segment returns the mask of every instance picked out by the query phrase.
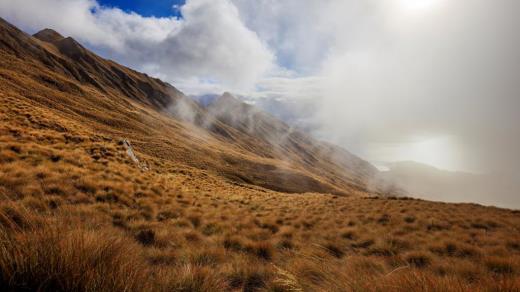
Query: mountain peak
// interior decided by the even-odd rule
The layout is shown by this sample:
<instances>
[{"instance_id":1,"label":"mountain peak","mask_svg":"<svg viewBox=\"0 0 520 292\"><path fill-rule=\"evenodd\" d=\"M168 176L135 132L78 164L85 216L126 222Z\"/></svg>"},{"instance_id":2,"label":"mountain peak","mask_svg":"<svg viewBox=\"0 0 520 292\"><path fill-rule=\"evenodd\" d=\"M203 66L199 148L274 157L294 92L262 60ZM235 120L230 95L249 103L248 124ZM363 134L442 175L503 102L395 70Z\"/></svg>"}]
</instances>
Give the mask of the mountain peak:
<instances>
[{"instance_id":1,"label":"mountain peak","mask_svg":"<svg viewBox=\"0 0 520 292\"><path fill-rule=\"evenodd\" d=\"M56 44L61 53L72 58L73 59L77 60L84 56L88 54L88 52L84 47L71 37L66 37L68 38L64 38L58 42Z\"/></svg>"},{"instance_id":2,"label":"mountain peak","mask_svg":"<svg viewBox=\"0 0 520 292\"><path fill-rule=\"evenodd\" d=\"M224 98L236 98L229 92L224 92L221 97Z\"/></svg>"},{"instance_id":3,"label":"mountain peak","mask_svg":"<svg viewBox=\"0 0 520 292\"><path fill-rule=\"evenodd\" d=\"M0 27L4 28L5 27L9 27L14 28L14 26L4 19L5 18L0 17Z\"/></svg>"},{"instance_id":4,"label":"mountain peak","mask_svg":"<svg viewBox=\"0 0 520 292\"><path fill-rule=\"evenodd\" d=\"M64 39L64 37L53 29L46 28L42 30L33 35L33 37L45 42L54 43L58 42Z\"/></svg>"},{"instance_id":5,"label":"mountain peak","mask_svg":"<svg viewBox=\"0 0 520 292\"><path fill-rule=\"evenodd\" d=\"M227 103L231 103L236 104L240 103L241 104L242 102L230 93L229 92L225 92L217 99L221 102L224 101Z\"/></svg>"}]
</instances>

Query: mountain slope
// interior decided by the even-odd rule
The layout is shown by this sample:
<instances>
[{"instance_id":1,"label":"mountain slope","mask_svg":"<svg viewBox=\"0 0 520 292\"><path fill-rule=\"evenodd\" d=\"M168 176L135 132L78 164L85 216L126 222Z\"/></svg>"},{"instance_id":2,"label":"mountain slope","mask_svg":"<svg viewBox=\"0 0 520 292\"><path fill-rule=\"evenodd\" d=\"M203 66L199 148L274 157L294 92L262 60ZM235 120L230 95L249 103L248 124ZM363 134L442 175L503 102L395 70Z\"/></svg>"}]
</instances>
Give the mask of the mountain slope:
<instances>
[{"instance_id":1,"label":"mountain slope","mask_svg":"<svg viewBox=\"0 0 520 292\"><path fill-rule=\"evenodd\" d=\"M245 136L259 139L257 153L261 153L265 149L271 150L271 155L293 165L297 165L319 175L332 185L349 186L362 190L366 189L366 182L377 174L377 169L365 161L338 147L314 139L292 128L283 122L270 115L265 113L254 107L239 100L230 94L226 93L207 107L209 113L225 124L237 129Z\"/></svg>"},{"instance_id":2,"label":"mountain slope","mask_svg":"<svg viewBox=\"0 0 520 292\"><path fill-rule=\"evenodd\" d=\"M129 138L135 145L136 151L148 155L150 159L179 163L185 166L206 170L238 183L255 185L279 191L294 192L324 192L342 194L364 193L366 189L363 180L375 171L370 165L340 149L313 140L300 133L290 131L287 125L255 109L248 124L231 123L221 117L220 113L213 113L214 106L209 110L202 108L195 102L170 85L102 58L89 51L74 40L48 29L40 32L31 37L2 20L0 50L3 60L0 74L3 92L29 101L52 112L64 119L60 127L66 129L68 124L80 123L89 126L90 130L108 135L113 138ZM248 115L252 110L243 104L236 108L230 108L228 114L243 119L242 111ZM259 125L253 133L245 128L253 124ZM281 144L274 140L286 139Z\"/></svg>"}]
</instances>

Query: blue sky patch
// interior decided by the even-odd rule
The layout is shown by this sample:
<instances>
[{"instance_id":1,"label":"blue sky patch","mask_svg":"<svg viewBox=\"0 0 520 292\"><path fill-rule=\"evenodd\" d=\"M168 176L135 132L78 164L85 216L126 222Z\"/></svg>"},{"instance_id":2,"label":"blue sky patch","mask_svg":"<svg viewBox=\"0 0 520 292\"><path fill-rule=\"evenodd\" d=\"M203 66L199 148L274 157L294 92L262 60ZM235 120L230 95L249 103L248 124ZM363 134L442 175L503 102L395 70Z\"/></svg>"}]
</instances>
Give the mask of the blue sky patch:
<instances>
[{"instance_id":1,"label":"blue sky patch","mask_svg":"<svg viewBox=\"0 0 520 292\"><path fill-rule=\"evenodd\" d=\"M172 16L181 17L179 10L174 9L174 5L178 5L180 6L184 4L186 0L97 0L101 5L111 7L116 7L128 12L132 11L146 17L152 16L159 17L168 17Z\"/></svg>"}]
</instances>

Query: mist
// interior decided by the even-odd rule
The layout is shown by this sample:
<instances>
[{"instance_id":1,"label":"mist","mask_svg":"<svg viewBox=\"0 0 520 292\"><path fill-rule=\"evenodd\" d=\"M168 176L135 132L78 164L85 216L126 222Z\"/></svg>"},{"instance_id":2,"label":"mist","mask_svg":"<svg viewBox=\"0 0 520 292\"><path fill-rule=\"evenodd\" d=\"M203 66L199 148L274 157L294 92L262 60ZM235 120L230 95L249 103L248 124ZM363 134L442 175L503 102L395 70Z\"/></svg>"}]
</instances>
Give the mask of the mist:
<instances>
[{"instance_id":1,"label":"mist","mask_svg":"<svg viewBox=\"0 0 520 292\"><path fill-rule=\"evenodd\" d=\"M279 41L271 31L295 29L284 34L302 38L295 47L306 47L302 53L296 49L289 62L296 71L313 71L313 79L279 77L278 82L263 83L266 95L278 101L292 98L317 110L298 122L319 138L341 145L380 167L395 162L412 160L439 168L439 176L407 169L400 172L391 171L383 176L407 190L410 195L426 199L455 202L470 202L516 208L520 207L519 185L520 144L520 36L516 30L520 24L515 12L520 11L519 1L433 1L426 7L407 7L407 1L330 1L316 7L315 1L307 1L309 9L297 12L304 17L292 19L297 23L263 26L257 18L249 25L265 28L271 35L265 37L276 45ZM286 11L279 4L274 14L278 16ZM300 88L310 89L306 96ZM466 171L465 176L453 171Z\"/></svg>"},{"instance_id":2,"label":"mist","mask_svg":"<svg viewBox=\"0 0 520 292\"><path fill-rule=\"evenodd\" d=\"M517 194L520 189L520 176L513 174L506 173L476 174L461 172L454 172L446 171L413 162L401 162L389 164L389 170L381 172L378 177L379 180L393 183L393 186L406 190L409 196L423 199L446 202L461 203L477 203L485 205L514 209L520 208L520 196Z\"/></svg>"},{"instance_id":3,"label":"mist","mask_svg":"<svg viewBox=\"0 0 520 292\"><path fill-rule=\"evenodd\" d=\"M291 98L313 104L317 109L309 122L319 126L315 134L322 138L342 145L371 161L395 161L407 158L399 152L407 151L412 145L445 136L449 141L444 153L430 153L439 158L421 162L429 162L440 168L478 172L503 171L513 172L518 170L520 158L516 151L520 145L520 132L517 128L520 105L520 66L520 37L516 30L520 24L515 14L520 9L518 1L439 1L424 10L410 12L404 1L348 1L329 1L318 7L309 4L309 10L298 11L303 17L290 27L309 32L297 47L320 47L326 53L310 55L306 52L319 49L306 49L302 57L295 48L296 55L291 59L292 67L315 66L313 76L318 77L311 81L306 80L305 86L313 85L308 97L297 91L302 85L299 78L283 78L277 83L288 82L282 88L271 85L275 92L266 89L267 94L284 99ZM311 34L316 27L321 28L321 33ZM450 162L443 159L442 155L450 155ZM300 27L308 23L308 29Z\"/></svg>"}]
</instances>

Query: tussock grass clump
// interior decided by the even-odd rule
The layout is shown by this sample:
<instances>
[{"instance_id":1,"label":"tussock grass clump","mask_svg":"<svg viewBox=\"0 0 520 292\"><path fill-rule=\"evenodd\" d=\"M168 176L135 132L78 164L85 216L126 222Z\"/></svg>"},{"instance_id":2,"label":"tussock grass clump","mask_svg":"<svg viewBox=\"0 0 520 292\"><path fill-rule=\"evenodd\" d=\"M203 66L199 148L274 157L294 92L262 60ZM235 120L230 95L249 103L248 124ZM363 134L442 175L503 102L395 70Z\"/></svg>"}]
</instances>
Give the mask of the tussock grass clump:
<instances>
[{"instance_id":1,"label":"tussock grass clump","mask_svg":"<svg viewBox=\"0 0 520 292\"><path fill-rule=\"evenodd\" d=\"M224 280L218 274L213 272L210 268L193 265L186 265L176 272L175 278L170 275L159 276L159 278L171 279L172 280L156 288L157 290L162 291L196 292L217 291L225 291L228 287Z\"/></svg>"},{"instance_id":2,"label":"tussock grass clump","mask_svg":"<svg viewBox=\"0 0 520 292\"><path fill-rule=\"evenodd\" d=\"M357 233L355 231L351 230L346 230L341 233L341 237L350 240L354 240L358 238Z\"/></svg>"},{"instance_id":3,"label":"tussock grass clump","mask_svg":"<svg viewBox=\"0 0 520 292\"><path fill-rule=\"evenodd\" d=\"M405 216L404 219L405 222L410 224L415 222L416 220L417 219L413 216L409 215L407 216Z\"/></svg>"},{"instance_id":4,"label":"tussock grass clump","mask_svg":"<svg viewBox=\"0 0 520 292\"><path fill-rule=\"evenodd\" d=\"M172 219L175 219L180 217L180 214L177 212L173 210L163 210L165 211L160 211L157 215L157 220L160 221L164 221Z\"/></svg>"},{"instance_id":5,"label":"tussock grass clump","mask_svg":"<svg viewBox=\"0 0 520 292\"><path fill-rule=\"evenodd\" d=\"M245 245L244 240L236 236L231 236L233 237L226 237L223 242L223 246L227 249L233 250L236 251L242 251L245 249Z\"/></svg>"},{"instance_id":6,"label":"tussock grass clump","mask_svg":"<svg viewBox=\"0 0 520 292\"><path fill-rule=\"evenodd\" d=\"M351 247L358 249L365 249L373 245L376 242L372 239L362 239L356 242L351 244Z\"/></svg>"},{"instance_id":7,"label":"tussock grass clump","mask_svg":"<svg viewBox=\"0 0 520 292\"><path fill-rule=\"evenodd\" d=\"M188 216L188 220L190 221L193 226L193 227L198 228L201 224L201 217L198 215L195 214Z\"/></svg>"},{"instance_id":8,"label":"tussock grass clump","mask_svg":"<svg viewBox=\"0 0 520 292\"><path fill-rule=\"evenodd\" d=\"M432 258L429 254L422 252L415 252L407 255L406 256L406 261L411 265L418 268L424 268L428 266L432 263Z\"/></svg>"},{"instance_id":9,"label":"tussock grass clump","mask_svg":"<svg viewBox=\"0 0 520 292\"><path fill-rule=\"evenodd\" d=\"M209 236L217 234L222 232L222 229L218 224L214 223L209 223L205 225L204 225L202 229L202 233L207 236Z\"/></svg>"},{"instance_id":10,"label":"tussock grass clump","mask_svg":"<svg viewBox=\"0 0 520 292\"><path fill-rule=\"evenodd\" d=\"M80 229L71 229L61 226L44 225L33 226L10 233L0 230L0 286L12 291L28 290L33 291L134 291L143 290L146 282L146 268L135 254L139 253L138 248L127 241L110 234Z\"/></svg>"},{"instance_id":11,"label":"tussock grass clump","mask_svg":"<svg viewBox=\"0 0 520 292\"><path fill-rule=\"evenodd\" d=\"M325 244L324 243L323 247L326 252L333 256L337 258L342 258L345 254L345 252L342 247L338 244L334 242L329 242Z\"/></svg>"},{"instance_id":12,"label":"tussock grass clump","mask_svg":"<svg viewBox=\"0 0 520 292\"><path fill-rule=\"evenodd\" d=\"M225 256L225 252L220 249L211 249L197 249L189 252L188 257L188 263L193 264L197 266L214 266L214 267L223 262Z\"/></svg>"},{"instance_id":13,"label":"tussock grass clump","mask_svg":"<svg viewBox=\"0 0 520 292\"><path fill-rule=\"evenodd\" d=\"M202 239L201 235L198 232L194 231L189 231L184 234L185 239L189 242L196 243L201 241Z\"/></svg>"},{"instance_id":14,"label":"tussock grass clump","mask_svg":"<svg viewBox=\"0 0 520 292\"><path fill-rule=\"evenodd\" d=\"M146 246L154 244L156 239L156 234L153 230L149 229L144 229L146 230L141 230L137 233L135 237L138 242Z\"/></svg>"},{"instance_id":15,"label":"tussock grass clump","mask_svg":"<svg viewBox=\"0 0 520 292\"><path fill-rule=\"evenodd\" d=\"M152 265L157 266L171 266L175 265L178 261L178 256L172 251L166 251L159 249L152 249L147 252L146 257L147 261Z\"/></svg>"},{"instance_id":16,"label":"tussock grass clump","mask_svg":"<svg viewBox=\"0 0 520 292\"><path fill-rule=\"evenodd\" d=\"M442 243L442 244L431 247L430 250L432 252L442 256L456 257L465 258L472 258L481 256L481 252L476 248L470 245L464 243L460 243L450 240Z\"/></svg>"},{"instance_id":17,"label":"tussock grass clump","mask_svg":"<svg viewBox=\"0 0 520 292\"><path fill-rule=\"evenodd\" d=\"M256 256L258 258L264 260L271 260L273 257L274 253L274 249L272 244L268 241L262 241L258 242L250 242L246 244L244 250L249 253Z\"/></svg>"},{"instance_id":18,"label":"tussock grass clump","mask_svg":"<svg viewBox=\"0 0 520 292\"><path fill-rule=\"evenodd\" d=\"M238 264L233 265L227 277L228 286L232 289L236 289L242 291L261 291L266 288L269 284L269 280L273 277L272 272L264 266L258 264L254 262L249 262L241 262Z\"/></svg>"},{"instance_id":19,"label":"tussock grass clump","mask_svg":"<svg viewBox=\"0 0 520 292\"><path fill-rule=\"evenodd\" d=\"M490 259L486 259L485 264L489 271L496 274L505 275L512 275L514 274L516 269L513 263L510 259L498 258L488 258Z\"/></svg>"},{"instance_id":20,"label":"tussock grass clump","mask_svg":"<svg viewBox=\"0 0 520 292\"><path fill-rule=\"evenodd\" d=\"M22 201L23 206L32 211L39 213L44 213L48 211L48 205L41 199L35 197L30 196L26 197L25 197Z\"/></svg>"},{"instance_id":21,"label":"tussock grass clump","mask_svg":"<svg viewBox=\"0 0 520 292\"><path fill-rule=\"evenodd\" d=\"M284 238L277 243L277 247L281 249L287 249L289 250L294 248L294 244L292 240L290 239Z\"/></svg>"}]
</instances>

